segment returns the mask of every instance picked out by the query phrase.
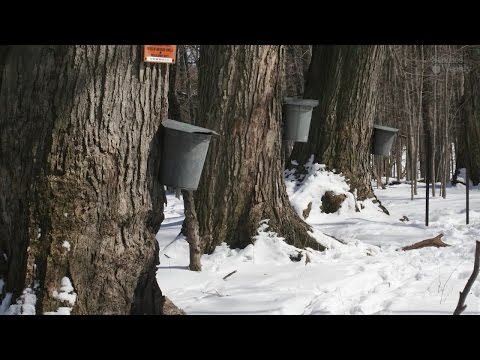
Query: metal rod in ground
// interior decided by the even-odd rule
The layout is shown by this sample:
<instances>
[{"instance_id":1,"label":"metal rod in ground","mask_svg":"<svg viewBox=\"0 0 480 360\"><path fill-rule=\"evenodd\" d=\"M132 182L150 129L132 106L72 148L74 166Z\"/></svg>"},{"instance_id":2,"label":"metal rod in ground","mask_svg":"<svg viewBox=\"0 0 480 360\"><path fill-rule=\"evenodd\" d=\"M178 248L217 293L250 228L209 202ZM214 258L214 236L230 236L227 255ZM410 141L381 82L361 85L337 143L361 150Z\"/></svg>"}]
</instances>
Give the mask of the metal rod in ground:
<instances>
[{"instance_id":1,"label":"metal rod in ground","mask_svg":"<svg viewBox=\"0 0 480 360\"><path fill-rule=\"evenodd\" d=\"M429 205L430 175L430 165L431 167L430 158L431 154L430 143L430 134L431 133L427 132L427 144L426 155L427 159L426 164L426 172L425 176L426 190L426 200L425 221L425 225L429 227ZM413 182L413 177L412 180Z\"/></svg>"},{"instance_id":2,"label":"metal rod in ground","mask_svg":"<svg viewBox=\"0 0 480 360\"><path fill-rule=\"evenodd\" d=\"M425 219L425 225L428 226L429 226L429 191L430 189L429 184L429 180L427 175L426 184L426 202ZM428 169L427 172L428 174Z\"/></svg>"},{"instance_id":3,"label":"metal rod in ground","mask_svg":"<svg viewBox=\"0 0 480 360\"><path fill-rule=\"evenodd\" d=\"M465 181L466 185L466 224L469 224L469 181L469 169L470 168L466 167L466 177Z\"/></svg>"}]
</instances>

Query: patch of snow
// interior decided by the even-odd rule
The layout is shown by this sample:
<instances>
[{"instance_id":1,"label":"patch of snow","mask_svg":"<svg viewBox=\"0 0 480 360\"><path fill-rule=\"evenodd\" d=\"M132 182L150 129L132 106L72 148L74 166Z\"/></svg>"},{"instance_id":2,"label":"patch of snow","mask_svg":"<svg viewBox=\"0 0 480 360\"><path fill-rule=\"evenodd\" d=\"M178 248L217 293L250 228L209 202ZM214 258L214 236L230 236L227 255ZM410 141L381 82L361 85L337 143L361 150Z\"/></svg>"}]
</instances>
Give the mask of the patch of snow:
<instances>
[{"instance_id":1,"label":"patch of snow","mask_svg":"<svg viewBox=\"0 0 480 360\"><path fill-rule=\"evenodd\" d=\"M12 295L14 294L10 293L6 293L0 305L0 315L4 315L9 307L11 303Z\"/></svg>"},{"instance_id":2,"label":"patch of snow","mask_svg":"<svg viewBox=\"0 0 480 360\"><path fill-rule=\"evenodd\" d=\"M354 195L349 192L349 187L343 175L334 173L326 170L326 166L318 163L313 163L313 154L304 166L307 171L305 175L297 174L296 169L286 171L286 186L290 201L297 214L303 219L303 213L311 202L311 210L308 217L317 217L322 215L321 207L322 203L321 199L327 191L332 191L337 195L344 194L346 197L337 213L345 215L355 212L356 205Z\"/></svg>"},{"instance_id":3,"label":"patch of snow","mask_svg":"<svg viewBox=\"0 0 480 360\"><path fill-rule=\"evenodd\" d=\"M52 297L62 302L66 302L73 306L76 300L76 294L69 278L67 277L62 277L59 291L53 289ZM49 312L44 312L44 315L70 315L71 313L72 307L61 306L57 310Z\"/></svg>"},{"instance_id":4,"label":"patch of snow","mask_svg":"<svg viewBox=\"0 0 480 360\"><path fill-rule=\"evenodd\" d=\"M19 299L17 300L16 304L11 304L8 309L3 313L6 315L35 315L36 313L35 307L37 298L32 289L26 288L23 292ZM4 307L11 303L12 294L8 293L3 302L0 311L0 315Z\"/></svg>"},{"instance_id":5,"label":"patch of snow","mask_svg":"<svg viewBox=\"0 0 480 360\"><path fill-rule=\"evenodd\" d=\"M62 247L66 248L67 251L70 251L71 247L70 243L68 241L64 241L62 244Z\"/></svg>"},{"instance_id":6,"label":"patch of snow","mask_svg":"<svg viewBox=\"0 0 480 360\"><path fill-rule=\"evenodd\" d=\"M76 299L76 294L69 278L68 277L64 277L61 279L61 283L60 292L57 292L55 289L52 294L54 298L63 302L68 302L72 307L75 303Z\"/></svg>"},{"instance_id":7,"label":"patch of snow","mask_svg":"<svg viewBox=\"0 0 480 360\"><path fill-rule=\"evenodd\" d=\"M59 307L56 311L52 312L44 312L44 315L71 315L71 308L69 307Z\"/></svg>"}]
</instances>

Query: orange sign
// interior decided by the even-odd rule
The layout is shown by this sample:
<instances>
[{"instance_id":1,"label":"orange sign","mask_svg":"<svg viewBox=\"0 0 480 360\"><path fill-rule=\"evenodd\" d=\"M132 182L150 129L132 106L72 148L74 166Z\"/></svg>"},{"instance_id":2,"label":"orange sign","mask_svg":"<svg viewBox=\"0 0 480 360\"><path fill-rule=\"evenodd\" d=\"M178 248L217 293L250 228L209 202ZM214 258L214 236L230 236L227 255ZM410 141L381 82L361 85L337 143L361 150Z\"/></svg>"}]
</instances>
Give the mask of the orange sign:
<instances>
[{"instance_id":1,"label":"orange sign","mask_svg":"<svg viewBox=\"0 0 480 360\"><path fill-rule=\"evenodd\" d=\"M144 62L166 63L175 64L176 56L176 45L144 45Z\"/></svg>"}]
</instances>

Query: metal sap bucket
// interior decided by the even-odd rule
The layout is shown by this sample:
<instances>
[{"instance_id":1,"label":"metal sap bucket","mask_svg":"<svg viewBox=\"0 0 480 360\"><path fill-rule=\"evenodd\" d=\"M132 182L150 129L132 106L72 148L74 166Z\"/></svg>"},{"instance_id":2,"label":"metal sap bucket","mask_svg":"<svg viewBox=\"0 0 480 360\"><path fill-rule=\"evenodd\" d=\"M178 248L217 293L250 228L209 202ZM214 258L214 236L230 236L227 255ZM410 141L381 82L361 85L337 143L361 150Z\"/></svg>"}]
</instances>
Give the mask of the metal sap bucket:
<instances>
[{"instance_id":1,"label":"metal sap bucket","mask_svg":"<svg viewBox=\"0 0 480 360\"><path fill-rule=\"evenodd\" d=\"M385 156L389 156L394 140L395 136L399 129L392 128L378 125L374 125L372 147L372 154L376 155Z\"/></svg>"},{"instance_id":2,"label":"metal sap bucket","mask_svg":"<svg viewBox=\"0 0 480 360\"><path fill-rule=\"evenodd\" d=\"M163 146L160 176L160 182L165 185L180 189L193 190L197 189L202 172L210 141L212 135L219 135L215 131L174 120L169 119L161 123L164 127Z\"/></svg>"},{"instance_id":3,"label":"metal sap bucket","mask_svg":"<svg viewBox=\"0 0 480 360\"><path fill-rule=\"evenodd\" d=\"M312 114L313 108L319 104L319 100L294 98L285 98L284 111L284 127L285 125L284 134L284 140L300 142L307 142Z\"/></svg>"}]
</instances>

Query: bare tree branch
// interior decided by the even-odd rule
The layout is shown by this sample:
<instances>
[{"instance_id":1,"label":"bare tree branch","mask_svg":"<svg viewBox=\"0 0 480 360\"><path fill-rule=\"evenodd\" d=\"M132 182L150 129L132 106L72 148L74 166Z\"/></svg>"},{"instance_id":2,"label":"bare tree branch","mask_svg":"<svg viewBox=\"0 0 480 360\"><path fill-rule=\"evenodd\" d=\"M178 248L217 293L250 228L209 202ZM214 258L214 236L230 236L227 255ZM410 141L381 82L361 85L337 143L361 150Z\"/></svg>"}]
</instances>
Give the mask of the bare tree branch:
<instances>
[{"instance_id":1,"label":"bare tree branch","mask_svg":"<svg viewBox=\"0 0 480 360\"><path fill-rule=\"evenodd\" d=\"M471 289L471 288L477 277L479 272L480 254L480 241L476 241L475 259L474 264L474 268L472 274L468 280L463 292L460 292L459 301L453 315L460 315L466 308L465 301L467 296Z\"/></svg>"}]
</instances>

